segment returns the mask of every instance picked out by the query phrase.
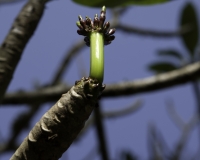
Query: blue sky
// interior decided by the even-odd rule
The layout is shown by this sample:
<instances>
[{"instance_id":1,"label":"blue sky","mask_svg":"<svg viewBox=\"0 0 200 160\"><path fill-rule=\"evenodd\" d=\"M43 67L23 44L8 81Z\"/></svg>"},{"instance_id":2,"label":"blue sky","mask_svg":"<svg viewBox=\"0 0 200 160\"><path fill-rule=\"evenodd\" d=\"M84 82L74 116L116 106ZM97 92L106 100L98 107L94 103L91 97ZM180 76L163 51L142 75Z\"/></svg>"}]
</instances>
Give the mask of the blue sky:
<instances>
[{"instance_id":1,"label":"blue sky","mask_svg":"<svg viewBox=\"0 0 200 160\"><path fill-rule=\"evenodd\" d=\"M102 104L103 111L110 111L128 106L139 99L143 102L142 108L135 113L118 119L104 120L104 122L110 158L115 159L121 150L127 150L132 151L142 159L148 159L147 140L147 131L149 124L154 124L160 131L165 139L172 151L181 134L181 132L171 120L167 114L166 105L166 100L171 99L174 101L175 107L180 116L187 122L193 116L196 111L196 102L192 91L192 87L189 82L188 84L178 86L154 92L141 94L132 96L107 99L103 99ZM95 13L100 13L100 8L90 8L76 4L70 1L59 0L48 3L43 18L39 25L37 30L25 49L8 90L13 91L21 89L26 90L34 89L35 84L40 85L49 83L67 50L75 43L83 38L76 33L77 28L75 24L78 19L78 15L93 17ZM105 47L105 68L104 83L106 84L144 78L154 74L147 70L147 65L159 59L156 55L157 50L164 49L174 48L187 56L187 52L179 38L156 38L124 33L120 31L116 31L116 38L111 45ZM178 29L178 25L181 9L188 0L176 0L176 1L160 5L145 7L133 6L121 17L120 22L138 27L163 31L174 31ZM66 156L70 159L81 160L93 147L97 147L97 142L94 128L90 128L84 137L78 142L72 145L63 158ZM89 74L89 48L85 47L79 55L73 60L67 73L63 76L63 81L71 85L77 80L81 78L80 72L80 68L84 68L85 72ZM29 108L24 105L19 107L15 106L4 106L0 108L0 141L5 142L10 134L10 126L14 118L21 112ZM14 19L20 10L25 1L10 5L0 5L0 42L4 39ZM195 154L199 143L197 128L191 132L191 135L185 154ZM47 102L39 111L31 123L32 127L40 118L53 104ZM0 156L0 160L8 159L12 153L9 153L4 155ZM200 8L200 1L193 0L197 10ZM24 139L28 132L24 131L19 140L19 143ZM108 8L107 17L107 21L113 19ZM95 159L100 159L97 155Z\"/></svg>"}]
</instances>

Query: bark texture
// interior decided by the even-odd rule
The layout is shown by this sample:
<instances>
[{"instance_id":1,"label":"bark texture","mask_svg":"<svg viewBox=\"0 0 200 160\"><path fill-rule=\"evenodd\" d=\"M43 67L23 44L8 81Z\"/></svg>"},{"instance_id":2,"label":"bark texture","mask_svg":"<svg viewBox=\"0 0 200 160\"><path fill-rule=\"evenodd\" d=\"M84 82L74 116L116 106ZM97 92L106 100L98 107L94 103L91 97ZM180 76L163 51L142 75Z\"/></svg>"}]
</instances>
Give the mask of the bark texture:
<instances>
[{"instance_id":1,"label":"bark texture","mask_svg":"<svg viewBox=\"0 0 200 160\"><path fill-rule=\"evenodd\" d=\"M15 20L7 36L3 42L0 48L0 103L6 90L11 80L16 67L19 61L23 51L27 43L33 34L43 14L44 9L45 7L45 3L49 0L29 0L25 6L24 6L19 14Z\"/></svg>"},{"instance_id":2,"label":"bark texture","mask_svg":"<svg viewBox=\"0 0 200 160\"><path fill-rule=\"evenodd\" d=\"M86 120L88 119L96 104L99 96L105 87L96 81L89 78L82 78L81 80L76 82L75 86L72 87L67 93L62 95L62 96L54 106L50 110L46 112L40 120L33 128L20 146L11 158L10 160L58 160L62 155L69 147L73 141L77 136L84 126Z\"/></svg>"}]
</instances>

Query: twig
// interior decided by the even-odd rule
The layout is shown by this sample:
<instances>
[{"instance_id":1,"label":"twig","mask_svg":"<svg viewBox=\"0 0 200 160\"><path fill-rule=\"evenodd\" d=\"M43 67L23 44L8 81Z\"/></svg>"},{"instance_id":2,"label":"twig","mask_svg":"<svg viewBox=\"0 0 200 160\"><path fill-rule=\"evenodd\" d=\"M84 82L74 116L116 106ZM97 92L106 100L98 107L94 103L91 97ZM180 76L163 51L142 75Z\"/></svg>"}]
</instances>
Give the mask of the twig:
<instances>
[{"instance_id":1,"label":"twig","mask_svg":"<svg viewBox=\"0 0 200 160\"><path fill-rule=\"evenodd\" d=\"M192 85L194 93L194 94L196 101L196 106L198 115L199 121L200 120L200 93L199 83L196 79L195 81L192 81ZM200 121L199 122L198 125L198 131L200 134ZM198 149L199 148L198 150L200 150L200 142L199 145ZM199 143L200 141L200 136L198 137L199 139Z\"/></svg>"},{"instance_id":2,"label":"twig","mask_svg":"<svg viewBox=\"0 0 200 160\"><path fill-rule=\"evenodd\" d=\"M122 107L124 108L116 111L114 111L102 112L101 114L102 118L106 120L109 119L118 118L129 115L129 114L133 114L134 113L140 109L142 105L142 102L139 100L137 100L137 101L132 104L133 105L126 107ZM79 139L79 137L83 136L88 129L94 124L94 116L92 116L86 123L85 127L83 129L79 135L76 140L78 141Z\"/></svg>"},{"instance_id":3,"label":"twig","mask_svg":"<svg viewBox=\"0 0 200 160\"><path fill-rule=\"evenodd\" d=\"M180 85L198 78L200 75L200 62L196 62L196 63L188 65L179 69L165 73L159 74L155 76L150 77L132 81L128 82L124 82L113 84L107 85L106 89L105 90L102 94L102 98L108 98L122 96L132 95L140 93L156 91L162 89L170 87L177 85ZM39 101L42 103L56 101L62 93L68 92L69 88L70 87L62 85L57 85L59 86L50 87L43 89L35 91L27 92L20 92L22 93L16 92L7 94L4 99L2 103L3 104L14 104L12 105L21 104L30 104L34 102Z\"/></svg>"},{"instance_id":4,"label":"twig","mask_svg":"<svg viewBox=\"0 0 200 160\"><path fill-rule=\"evenodd\" d=\"M54 85L58 83L61 79L64 73L68 67L72 59L73 58L86 46L84 41L82 40L80 41L70 48L68 52L65 57L64 57L62 62L60 66L58 68L52 81L51 85Z\"/></svg>"},{"instance_id":5,"label":"twig","mask_svg":"<svg viewBox=\"0 0 200 160\"><path fill-rule=\"evenodd\" d=\"M99 150L101 154L101 159L104 160L109 160L109 156L107 146L108 146L107 143L105 136L105 132L102 120L101 111L101 107L99 106L95 108L94 111L95 126L96 130L97 137L99 144Z\"/></svg>"},{"instance_id":6,"label":"twig","mask_svg":"<svg viewBox=\"0 0 200 160\"><path fill-rule=\"evenodd\" d=\"M114 26L117 28L117 29L127 33L131 33L140 35L141 36L150 36L160 38L170 38L179 36L183 34L185 34L191 31L191 27L187 26L184 26L180 29L176 31L162 31L152 30L144 29L132 26L121 24L120 23Z\"/></svg>"},{"instance_id":7,"label":"twig","mask_svg":"<svg viewBox=\"0 0 200 160\"><path fill-rule=\"evenodd\" d=\"M181 117L180 117L176 111L172 101L168 101L167 104L167 108L166 106L169 116L174 123L178 126L178 128L182 130L186 124L185 123Z\"/></svg>"},{"instance_id":8,"label":"twig","mask_svg":"<svg viewBox=\"0 0 200 160\"><path fill-rule=\"evenodd\" d=\"M189 25L182 26L181 28L175 31L161 31L145 29L133 26L127 25L123 23L119 22L120 18L128 8L121 8L123 9L113 10L112 14L113 16L111 26L115 28L117 28L117 30L121 30L123 32L128 33L137 34L141 36L150 36L156 38L171 38L179 36L183 34L185 34L191 31L192 29L193 28Z\"/></svg>"},{"instance_id":9,"label":"twig","mask_svg":"<svg viewBox=\"0 0 200 160\"><path fill-rule=\"evenodd\" d=\"M185 146L190 132L191 132L193 127L196 126L196 125L199 121L199 119L197 115L195 115L195 116L191 118L191 119L184 127L182 131L182 134L176 146L174 153L172 154L173 156L169 159L172 160L176 160L180 159L180 157Z\"/></svg>"},{"instance_id":10,"label":"twig","mask_svg":"<svg viewBox=\"0 0 200 160\"><path fill-rule=\"evenodd\" d=\"M150 160L164 160L164 158L167 154L169 152L169 148L166 143L163 137L162 136L162 135L156 128L153 124L150 124L148 130L148 134L149 136L148 141L148 145L150 156Z\"/></svg>"},{"instance_id":11,"label":"twig","mask_svg":"<svg viewBox=\"0 0 200 160\"><path fill-rule=\"evenodd\" d=\"M79 57L78 61L77 59L77 63L78 73L79 77L87 77L88 75L86 68L83 61L82 57Z\"/></svg>"},{"instance_id":12,"label":"twig","mask_svg":"<svg viewBox=\"0 0 200 160\"><path fill-rule=\"evenodd\" d=\"M43 12L45 8L45 3L49 0L29 0L22 9L21 11L15 20L7 36L3 42L0 48L0 102L1 102L8 86L11 80L16 67L19 61L23 51L27 43L33 34L43 14Z\"/></svg>"},{"instance_id":13,"label":"twig","mask_svg":"<svg viewBox=\"0 0 200 160\"><path fill-rule=\"evenodd\" d=\"M142 105L142 102L139 100L138 100L131 105L132 106L126 107L122 107L124 108L117 111L115 110L116 111L111 111L102 113L102 117L105 118L109 119L112 118L118 118L123 116L127 116L128 114L132 114L140 109Z\"/></svg>"},{"instance_id":14,"label":"twig","mask_svg":"<svg viewBox=\"0 0 200 160\"><path fill-rule=\"evenodd\" d=\"M199 82L197 81L192 81L192 85L194 92L196 100L197 110L200 118L200 93Z\"/></svg>"}]
</instances>

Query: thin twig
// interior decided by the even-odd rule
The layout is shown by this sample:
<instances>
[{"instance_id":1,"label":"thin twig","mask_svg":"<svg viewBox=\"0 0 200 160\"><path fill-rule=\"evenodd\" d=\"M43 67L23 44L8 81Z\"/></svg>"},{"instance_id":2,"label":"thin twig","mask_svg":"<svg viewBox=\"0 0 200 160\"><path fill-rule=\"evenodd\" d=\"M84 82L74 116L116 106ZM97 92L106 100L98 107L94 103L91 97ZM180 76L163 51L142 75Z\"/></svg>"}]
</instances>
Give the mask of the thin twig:
<instances>
[{"instance_id":1,"label":"thin twig","mask_svg":"<svg viewBox=\"0 0 200 160\"><path fill-rule=\"evenodd\" d=\"M178 126L178 128L182 130L186 124L185 123L181 117L180 117L175 109L174 105L172 101L168 101L167 103L167 107L166 108L168 112L169 116L174 123Z\"/></svg>"},{"instance_id":2,"label":"thin twig","mask_svg":"<svg viewBox=\"0 0 200 160\"><path fill-rule=\"evenodd\" d=\"M138 100L131 105L127 107L123 107L123 109L112 111L104 112L103 111L101 115L103 119L107 120L108 119L118 118L129 115L130 114L132 114L139 110L142 106L142 102L139 100ZM85 127L83 129L79 135L76 140L78 141L79 139L79 137L83 136L94 123L94 116L92 116L86 123Z\"/></svg>"},{"instance_id":3,"label":"thin twig","mask_svg":"<svg viewBox=\"0 0 200 160\"><path fill-rule=\"evenodd\" d=\"M124 24L119 21L121 16L126 12L128 8L124 8L120 9L114 9L112 12L112 21L111 26L115 28L117 28L117 30L121 30L123 32L130 34L130 33L135 34L142 36L150 36L156 38L171 38L179 36L183 34L189 33L192 29L193 28L189 25L182 26L181 28L175 31L164 31L152 30L146 29L139 27L132 26Z\"/></svg>"},{"instance_id":4,"label":"thin twig","mask_svg":"<svg viewBox=\"0 0 200 160\"><path fill-rule=\"evenodd\" d=\"M197 109L199 116L200 118L200 93L199 82L197 81L192 81L192 85L194 92L196 101Z\"/></svg>"},{"instance_id":5,"label":"thin twig","mask_svg":"<svg viewBox=\"0 0 200 160\"><path fill-rule=\"evenodd\" d=\"M84 41L82 40L80 41L70 48L66 55L63 59L63 60L59 66L56 72L51 84L54 85L58 83L61 79L63 75L66 71L72 60L72 58L73 58L86 46Z\"/></svg>"},{"instance_id":6,"label":"thin twig","mask_svg":"<svg viewBox=\"0 0 200 160\"><path fill-rule=\"evenodd\" d=\"M176 31L162 31L152 30L144 29L128 25L120 24L120 22L117 26L116 24L115 26L117 29L130 34L130 33L137 34L141 36L150 36L158 38L170 38L179 36L183 34L185 34L191 31L191 27L186 26Z\"/></svg>"},{"instance_id":7,"label":"thin twig","mask_svg":"<svg viewBox=\"0 0 200 160\"><path fill-rule=\"evenodd\" d=\"M194 115L196 116L193 116L190 120L184 127L182 131L182 134L177 144L175 150L174 148L174 153L172 154L173 156L169 159L172 160L179 160L181 157L181 155L188 139L189 135L190 132L191 134L192 129L197 125L195 124L199 123L199 120L198 115Z\"/></svg>"},{"instance_id":8,"label":"thin twig","mask_svg":"<svg viewBox=\"0 0 200 160\"><path fill-rule=\"evenodd\" d=\"M132 114L140 109L142 105L142 102L139 100L138 100L131 105L132 106L126 107L122 107L124 108L119 110L115 111L117 110L102 113L103 118L108 118L106 119L114 118L118 118L123 116L127 116L128 114Z\"/></svg>"},{"instance_id":9,"label":"thin twig","mask_svg":"<svg viewBox=\"0 0 200 160\"><path fill-rule=\"evenodd\" d=\"M156 128L154 124L150 124L148 130L148 145L150 156L150 160L164 160L164 157L168 154L169 150L169 148L166 143L162 135Z\"/></svg>"},{"instance_id":10,"label":"thin twig","mask_svg":"<svg viewBox=\"0 0 200 160\"><path fill-rule=\"evenodd\" d=\"M105 135L105 132L103 123L101 113L101 107L99 106L95 108L94 111L94 115L95 123L96 133L99 144L99 150L101 154L101 159L104 160L109 160L109 156L107 147L108 147Z\"/></svg>"},{"instance_id":11,"label":"thin twig","mask_svg":"<svg viewBox=\"0 0 200 160\"><path fill-rule=\"evenodd\" d=\"M200 120L200 93L199 83L196 79L196 81L192 81L192 85L193 89L196 102L196 105L198 116L199 119ZM199 122L198 125L198 131L200 134L200 121ZM197 138L199 138L199 142L198 151L200 150L200 136Z\"/></svg>"}]
</instances>

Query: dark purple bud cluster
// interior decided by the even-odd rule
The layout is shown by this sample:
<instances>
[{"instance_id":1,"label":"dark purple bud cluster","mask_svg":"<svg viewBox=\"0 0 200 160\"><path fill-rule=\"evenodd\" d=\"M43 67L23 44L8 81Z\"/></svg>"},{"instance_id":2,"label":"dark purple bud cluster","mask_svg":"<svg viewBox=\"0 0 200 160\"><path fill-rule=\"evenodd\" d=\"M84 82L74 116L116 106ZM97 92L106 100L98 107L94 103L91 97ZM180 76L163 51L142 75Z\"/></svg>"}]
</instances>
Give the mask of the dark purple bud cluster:
<instances>
[{"instance_id":1,"label":"dark purple bud cluster","mask_svg":"<svg viewBox=\"0 0 200 160\"><path fill-rule=\"evenodd\" d=\"M103 6L99 18L97 14L95 14L93 22L89 17L86 16L85 21L80 15L78 16L79 20L76 24L78 26L79 30L77 30L77 32L80 36L81 35L85 36L84 41L85 41L87 46L90 46L90 39L89 37L91 32L98 32L103 34L104 38L104 45L109 45L115 38L115 36L113 35L115 32L115 28L109 29L110 25L110 23L108 22L104 23L106 18L106 10L105 6Z\"/></svg>"}]
</instances>

